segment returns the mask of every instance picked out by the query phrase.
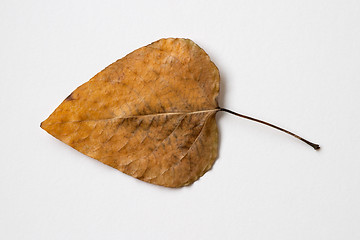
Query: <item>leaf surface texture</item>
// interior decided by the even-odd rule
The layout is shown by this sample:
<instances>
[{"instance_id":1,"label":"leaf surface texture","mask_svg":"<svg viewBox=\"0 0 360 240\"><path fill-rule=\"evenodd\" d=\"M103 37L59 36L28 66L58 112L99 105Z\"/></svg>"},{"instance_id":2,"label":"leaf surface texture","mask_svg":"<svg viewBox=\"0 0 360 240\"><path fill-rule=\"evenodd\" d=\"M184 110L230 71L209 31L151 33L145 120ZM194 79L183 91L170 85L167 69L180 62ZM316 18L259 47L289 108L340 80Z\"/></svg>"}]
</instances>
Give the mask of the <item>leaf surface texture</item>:
<instances>
[{"instance_id":1,"label":"leaf surface texture","mask_svg":"<svg viewBox=\"0 0 360 240\"><path fill-rule=\"evenodd\" d=\"M204 51L190 39L176 39L171 38L159 40L149 45L138 49L112 64L72 92L40 126L53 136L88 156L98 160L131 176L147 182L168 187L180 187L193 183L207 171L211 168L218 154L218 132L215 119L215 115L218 110L217 98L219 91L219 70Z\"/></svg>"}]
</instances>

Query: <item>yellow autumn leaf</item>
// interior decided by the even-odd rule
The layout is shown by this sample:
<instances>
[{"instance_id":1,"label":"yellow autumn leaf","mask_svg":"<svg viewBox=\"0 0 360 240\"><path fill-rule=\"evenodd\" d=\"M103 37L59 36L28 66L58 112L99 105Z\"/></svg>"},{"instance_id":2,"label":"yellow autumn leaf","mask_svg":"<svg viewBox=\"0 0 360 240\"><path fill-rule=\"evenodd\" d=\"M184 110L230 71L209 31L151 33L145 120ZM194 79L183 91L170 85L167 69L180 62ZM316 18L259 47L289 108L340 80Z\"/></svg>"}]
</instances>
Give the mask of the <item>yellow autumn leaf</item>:
<instances>
[{"instance_id":1,"label":"yellow autumn leaf","mask_svg":"<svg viewBox=\"0 0 360 240\"><path fill-rule=\"evenodd\" d=\"M71 93L40 126L53 136L81 152L129 175L147 182L168 187L180 187L191 184L198 179L211 168L218 155L218 133L215 116L218 111L224 111L254 121L264 124L289 134L308 144L316 150L320 149L319 145L308 141L291 132L261 120L246 116L218 106L216 99L219 93L220 72L204 51L190 39L170 38L160 40L134 51L123 58L110 65L87 82Z\"/></svg>"}]
</instances>

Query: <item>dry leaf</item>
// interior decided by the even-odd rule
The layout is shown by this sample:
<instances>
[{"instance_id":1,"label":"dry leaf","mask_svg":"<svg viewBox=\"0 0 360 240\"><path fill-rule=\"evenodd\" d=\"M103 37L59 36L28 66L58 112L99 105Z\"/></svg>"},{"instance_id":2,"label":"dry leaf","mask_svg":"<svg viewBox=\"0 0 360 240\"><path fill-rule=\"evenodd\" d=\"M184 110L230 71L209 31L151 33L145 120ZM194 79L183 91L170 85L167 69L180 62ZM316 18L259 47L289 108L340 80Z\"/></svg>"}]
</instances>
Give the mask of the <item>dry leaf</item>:
<instances>
[{"instance_id":1,"label":"dry leaf","mask_svg":"<svg viewBox=\"0 0 360 240\"><path fill-rule=\"evenodd\" d=\"M206 53L190 39L175 39L169 38L158 41L134 51L123 58L110 65L87 82L79 87L65 99L51 115L40 126L53 136L81 152L129 175L147 182L168 187L180 187L193 183L207 171L211 168L218 154L218 132L215 120L215 114L219 109L216 99L219 92L219 71Z\"/></svg>"}]
</instances>

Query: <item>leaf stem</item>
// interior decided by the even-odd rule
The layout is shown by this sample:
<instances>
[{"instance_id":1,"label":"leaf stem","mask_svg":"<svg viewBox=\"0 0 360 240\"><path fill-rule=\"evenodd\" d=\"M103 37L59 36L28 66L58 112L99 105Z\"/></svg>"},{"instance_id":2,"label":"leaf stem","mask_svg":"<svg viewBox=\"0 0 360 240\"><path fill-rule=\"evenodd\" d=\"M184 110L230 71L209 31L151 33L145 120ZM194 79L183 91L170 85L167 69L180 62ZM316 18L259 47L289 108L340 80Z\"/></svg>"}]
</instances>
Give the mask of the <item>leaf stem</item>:
<instances>
[{"instance_id":1,"label":"leaf stem","mask_svg":"<svg viewBox=\"0 0 360 240\"><path fill-rule=\"evenodd\" d=\"M261 123L274 128L281 131L286 133L300 140L314 148L314 150L319 150L320 148L321 147L317 144L311 142L289 131L274 125L264 121L257 119L244 115L240 114L224 108L219 108L219 111L222 111L227 112L234 115L250 120Z\"/></svg>"}]
</instances>

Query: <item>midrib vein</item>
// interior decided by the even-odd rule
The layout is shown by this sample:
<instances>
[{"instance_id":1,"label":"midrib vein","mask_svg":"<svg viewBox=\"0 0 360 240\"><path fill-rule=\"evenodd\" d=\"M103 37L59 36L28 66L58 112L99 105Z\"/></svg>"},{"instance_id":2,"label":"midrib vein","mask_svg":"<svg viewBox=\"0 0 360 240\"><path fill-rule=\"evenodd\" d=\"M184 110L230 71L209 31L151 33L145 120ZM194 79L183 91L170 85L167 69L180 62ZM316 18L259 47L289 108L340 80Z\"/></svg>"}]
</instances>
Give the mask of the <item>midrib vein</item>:
<instances>
[{"instance_id":1,"label":"midrib vein","mask_svg":"<svg viewBox=\"0 0 360 240\"><path fill-rule=\"evenodd\" d=\"M73 123L83 122L94 121L108 121L116 119L122 119L137 118L148 117L163 116L168 115L166 116L173 115L187 115L196 114L207 113L216 112L220 110L216 108L216 109L203 110L199 111L187 112L176 112L164 113L160 113L141 115L123 116L109 118L95 119L89 119L73 121L68 121L52 123L54 124Z\"/></svg>"}]
</instances>

